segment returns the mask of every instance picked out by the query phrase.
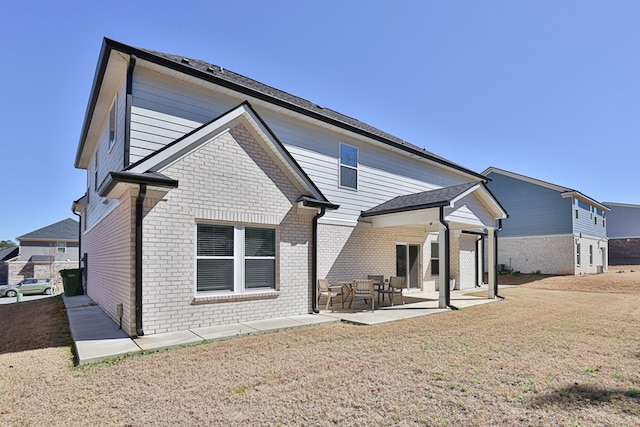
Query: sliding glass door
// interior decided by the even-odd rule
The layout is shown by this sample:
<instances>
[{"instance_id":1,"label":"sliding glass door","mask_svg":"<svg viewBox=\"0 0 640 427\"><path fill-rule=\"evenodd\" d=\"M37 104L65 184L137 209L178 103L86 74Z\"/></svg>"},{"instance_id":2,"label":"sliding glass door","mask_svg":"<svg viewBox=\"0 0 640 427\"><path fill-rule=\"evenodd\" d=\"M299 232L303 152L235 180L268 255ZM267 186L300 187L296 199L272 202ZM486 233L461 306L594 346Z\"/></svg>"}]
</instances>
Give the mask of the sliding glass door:
<instances>
[{"instance_id":1,"label":"sliding glass door","mask_svg":"<svg viewBox=\"0 0 640 427\"><path fill-rule=\"evenodd\" d=\"M420 245L408 244L396 244L396 275L402 277L406 277L406 284L408 289L421 289L420 282Z\"/></svg>"}]
</instances>

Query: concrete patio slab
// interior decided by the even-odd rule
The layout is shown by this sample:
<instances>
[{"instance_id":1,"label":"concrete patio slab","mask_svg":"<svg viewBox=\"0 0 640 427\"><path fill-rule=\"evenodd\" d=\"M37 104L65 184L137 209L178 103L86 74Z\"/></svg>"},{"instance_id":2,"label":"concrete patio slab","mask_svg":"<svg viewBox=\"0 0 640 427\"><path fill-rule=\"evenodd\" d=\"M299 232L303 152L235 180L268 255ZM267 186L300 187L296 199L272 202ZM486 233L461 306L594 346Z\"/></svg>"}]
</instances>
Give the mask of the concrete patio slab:
<instances>
[{"instance_id":1,"label":"concrete patio slab","mask_svg":"<svg viewBox=\"0 0 640 427\"><path fill-rule=\"evenodd\" d=\"M204 339L211 340L234 337L258 332L258 330L239 323L223 325L191 329L192 332Z\"/></svg>"},{"instance_id":2,"label":"concrete patio slab","mask_svg":"<svg viewBox=\"0 0 640 427\"><path fill-rule=\"evenodd\" d=\"M134 339L135 344L140 347L143 351L160 350L183 345L195 344L203 341L203 338L188 330L183 331L169 332L138 337Z\"/></svg>"}]
</instances>

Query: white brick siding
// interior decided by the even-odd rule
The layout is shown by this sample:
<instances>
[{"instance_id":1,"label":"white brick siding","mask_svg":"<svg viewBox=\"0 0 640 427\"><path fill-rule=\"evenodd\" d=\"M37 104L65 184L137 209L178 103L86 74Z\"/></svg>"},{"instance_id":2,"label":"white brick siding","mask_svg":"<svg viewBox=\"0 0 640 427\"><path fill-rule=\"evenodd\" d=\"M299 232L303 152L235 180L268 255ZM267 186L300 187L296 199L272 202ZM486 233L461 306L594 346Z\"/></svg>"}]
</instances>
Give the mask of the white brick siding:
<instances>
[{"instance_id":1,"label":"white brick siding","mask_svg":"<svg viewBox=\"0 0 640 427\"><path fill-rule=\"evenodd\" d=\"M105 218L82 237L82 251L88 254L87 282L87 295L101 306L104 311L117 323L119 322L117 311L118 304L123 304L123 319L122 326L123 330L131 335L135 335L135 311L134 300L135 290L134 285L135 271L134 267L135 259L134 245L135 239L135 228L134 224L135 214L135 198L128 198L123 201Z\"/></svg>"},{"instance_id":2,"label":"white brick siding","mask_svg":"<svg viewBox=\"0 0 640 427\"><path fill-rule=\"evenodd\" d=\"M179 181L179 187L168 194L166 201L148 200L145 207L149 210L144 219L143 244L143 327L146 334L150 334L289 315L305 314L311 312L310 283L310 244L312 228L312 216L297 213L296 201L301 194L267 153L251 136L243 126L239 126L200 147L161 172ZM277 290L260 296L254 294L250 297L203 297L196 295L195 276L196 272L195 249L196 223L202 221L271 225L277 229Z\"/></svg>"}]
</instances>

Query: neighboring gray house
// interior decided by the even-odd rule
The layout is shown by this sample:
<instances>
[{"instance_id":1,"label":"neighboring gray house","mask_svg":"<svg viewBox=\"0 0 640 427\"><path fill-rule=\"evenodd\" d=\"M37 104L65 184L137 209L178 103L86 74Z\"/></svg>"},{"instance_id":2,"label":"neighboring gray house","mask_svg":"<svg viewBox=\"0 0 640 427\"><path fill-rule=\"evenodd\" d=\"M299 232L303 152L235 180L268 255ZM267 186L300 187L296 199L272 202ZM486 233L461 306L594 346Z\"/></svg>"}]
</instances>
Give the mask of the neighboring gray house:
<instances>
[{"instance_id":1,"label":"neighboring gray house","mask_svg":"<svg viewBox=\"0 0 640 427\"><path fill-rule=\"evenodd\" d=\"M608 251L607 234L607 213L609 209L604 205L575 190L497 168L491 167L482 173L492 180L487 186L509 212L509 219L503 222L498 250L498 261L504 269L526 273L539 271L546 274L588 274L601 272L607 268Z\"/></svg>"},{"instance_id":2,"label":"neighboring gray house","mask_svg":"<svg viewBox=\"0 0 640 427\"><path fill-rule=\"evenodd\" d=\"M605 202L603 203L612 210L607 215L607 236L609 240L609 265L627 265L640 264L640 205L618 203L612 202Z\"/></svg>"},{"instance_id":3,"label":"neighboring gray house","mask_svg":"<svg viewBox=\"0 0 640 427\"><path fill-rule=\"evenodd\" d=\"M60 269L78 268L79 254L79 222L69 218L18 237L19 247L18 256L6 262L8 273L8 284L16 283L24 278L51 278L57 283L61 283Z\"/></svg>"},{"instance_id":4,"label":"neighboring gray house","mask_svg":"<svg viewBox=\"0 0 640 427\"><path fill-rule=\"evenodd\" d=\"M407 290L440 289L440 307L449 306L449 282L460 288L473 288L479 281L482 257L479 240L486 239L490 248L495 247L496 222L507 214L486 187L486 177L361 122L217 66L202 61L128 46L105 38L99 59L74 166L87 171L87 192L73 203L73 210L81 216L82 246L87 294L131 336L316 312L316 277L333 281L365 277L369 274L406 276ZM494 269L489 269L490 297L494 297L497 284Z\"/></svg>"}]
</instances>

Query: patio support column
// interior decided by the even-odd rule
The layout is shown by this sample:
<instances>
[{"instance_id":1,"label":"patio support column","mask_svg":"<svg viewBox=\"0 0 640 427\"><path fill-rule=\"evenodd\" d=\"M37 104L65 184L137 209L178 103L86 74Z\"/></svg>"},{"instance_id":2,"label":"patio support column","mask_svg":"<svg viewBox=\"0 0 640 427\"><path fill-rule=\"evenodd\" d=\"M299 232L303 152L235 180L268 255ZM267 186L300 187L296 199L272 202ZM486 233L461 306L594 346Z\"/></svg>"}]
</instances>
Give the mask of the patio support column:
<instances>
[{"instance_id":1,"label":"patio support column","mask_svg":"<svg viewBox=\"0 0 640 427\"><path fill-rule=\"evenodd\" d=\"M439 286L439 308L448 308L450 301L450 256L449 252L450 244L450 232L448 226L441 222L439 225L439 257L440 263Z\"/></svg>"},{"instance_id":2,"label":"patio support column","mask_svg":"<svg viewBox=\"0 0 640 427\"><path fill-rule=\"evenodd\" d=\"M497 237L494 229L489 229L487 240L488 244L487 253L488 251L488 288L489 286L488 297L490 299L496 299L497 279Z\"/></svg>"}]
</instances>

